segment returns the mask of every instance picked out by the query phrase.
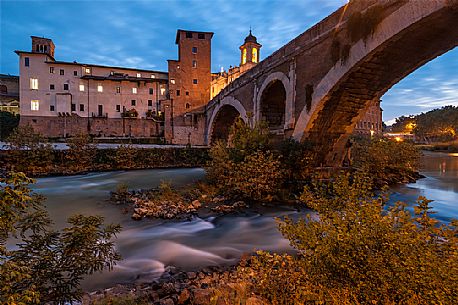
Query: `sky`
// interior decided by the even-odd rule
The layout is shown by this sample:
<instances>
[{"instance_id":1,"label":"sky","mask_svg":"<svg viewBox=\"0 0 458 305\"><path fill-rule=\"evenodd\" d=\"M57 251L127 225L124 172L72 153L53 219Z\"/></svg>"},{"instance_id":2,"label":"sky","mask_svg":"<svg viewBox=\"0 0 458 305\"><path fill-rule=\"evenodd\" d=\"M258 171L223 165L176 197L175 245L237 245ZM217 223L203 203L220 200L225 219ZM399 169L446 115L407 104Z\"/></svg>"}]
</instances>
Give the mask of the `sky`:
<instances>
[{"instance_id":1,"label":"sky","mask_svg":"<svg viewBox=\"0 0 458 305\"><path fill-rule=\"evenodd\" d=\"M31 51L31 35L51 38L56 45L55 59L65 61L77 61L83 63L118 66L167 71L167 59L177 59L177 47L174 42L177 29L204 31L211 31L215 33L212 42L212 71L216 72L231 65L238 65L240 60L239 49L250 28L263 46L260 53L261 60L345 4L347 0L141 0L82 0L78 1L70 0L0 0L0 73L18 75L18 57L13 50ZM458 47L418 69L389 90L382 98L383 120L389 124L397 117L424 112L446 105L458 105Z\"/></svg>"}]
</instances>

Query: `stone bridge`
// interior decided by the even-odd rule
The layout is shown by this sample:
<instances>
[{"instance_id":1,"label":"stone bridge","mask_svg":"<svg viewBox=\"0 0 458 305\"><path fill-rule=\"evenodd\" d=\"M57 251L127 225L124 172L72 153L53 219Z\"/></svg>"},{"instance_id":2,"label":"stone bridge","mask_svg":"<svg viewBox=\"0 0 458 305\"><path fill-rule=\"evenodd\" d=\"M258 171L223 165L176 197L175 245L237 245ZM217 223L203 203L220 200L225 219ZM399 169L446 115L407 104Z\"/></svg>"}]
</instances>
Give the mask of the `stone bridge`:
<instances>
[{"instance_id":1,"label":"stone bridge","mask_svg":"<svg viewBox=\"0 0 458 305\"><path fill-rule=\"evenodd\" d=\"M262 120L267 122L271 131L279 137L292 137L298 140L308 140L315 144L318 161L322 165L340 166L345 150L345 145L359 116L371 100L378 99L390 88L413 71L436 57L456 47L458 43L458 0L353 0L285 45L223 89L205 108L205 140L208 145L216 139L227 137L230 124L239 116L251 125Z\"/></svg>"}]
</instances>

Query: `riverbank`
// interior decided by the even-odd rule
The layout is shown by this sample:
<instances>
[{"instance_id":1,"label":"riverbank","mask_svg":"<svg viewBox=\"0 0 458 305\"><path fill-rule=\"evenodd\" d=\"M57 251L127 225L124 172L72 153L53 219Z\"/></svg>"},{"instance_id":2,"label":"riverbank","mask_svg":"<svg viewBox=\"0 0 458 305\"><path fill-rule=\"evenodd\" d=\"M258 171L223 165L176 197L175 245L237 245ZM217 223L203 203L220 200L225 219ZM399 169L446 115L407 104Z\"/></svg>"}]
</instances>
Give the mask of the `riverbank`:
<instances>
[{"instance_id":1,"label":"riverbank","mask_svg":"<svg viewBox=\"0 0 458 305\"><path fill-rule=\"evenodd\" d=\"M67 175L85 174L91 172L103 172L117 170L130 170L164 168L182 168L203 167L208 161L208 149L204 148L175 147L153 148L147 148L122 145L116 148L111 148L99 149L94 147L90 147L74 149L53 149L50 147L43 147L33 150L0 150L0 168L5 172L13 170L23 172L30 177L69 176Z\"/></svg>"}]
</instances>

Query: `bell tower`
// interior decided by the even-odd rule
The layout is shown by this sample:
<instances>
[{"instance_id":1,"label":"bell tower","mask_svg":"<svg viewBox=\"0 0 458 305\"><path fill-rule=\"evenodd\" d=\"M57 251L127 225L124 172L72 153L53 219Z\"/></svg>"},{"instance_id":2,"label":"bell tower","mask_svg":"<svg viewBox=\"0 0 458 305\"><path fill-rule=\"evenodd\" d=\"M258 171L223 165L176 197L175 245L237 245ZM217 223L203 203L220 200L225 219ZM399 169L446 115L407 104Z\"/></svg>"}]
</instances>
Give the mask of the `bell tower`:
<instances>
[{"instance_id":1,"label":"bell tower","mask_svg":"<svg viewBox=\"0 0 458 305\"><path fill-rule=\"evenodd\" d=\"M240 66L241 72L243 72L250 69L259 62L260 56L260 48L263 46L257 42L257 38L252 35L251 28L249 34L245 39L244 42L240 47L241 53L241 59Z\"/></svg>"}]
</instances>

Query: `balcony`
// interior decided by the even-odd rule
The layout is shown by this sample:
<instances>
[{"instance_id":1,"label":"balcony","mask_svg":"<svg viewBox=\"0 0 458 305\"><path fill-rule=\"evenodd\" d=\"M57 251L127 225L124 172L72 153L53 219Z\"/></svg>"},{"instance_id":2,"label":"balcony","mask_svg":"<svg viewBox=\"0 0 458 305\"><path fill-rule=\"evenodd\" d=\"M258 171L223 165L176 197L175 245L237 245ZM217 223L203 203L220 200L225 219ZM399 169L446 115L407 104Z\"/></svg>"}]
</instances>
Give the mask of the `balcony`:
<instances>
[{"instance_id":1,"label":"balcony","mask_svg":"<svg viewBox=\"0 0 458 305\"><path fill-rule=\"evenodd\" d=\"M92 117L95 118L108 118L108 113L96 113L92 112Z\"/></svg>"},{"instance_id":2,"label":"balcony","mask_svg":"<svg viewBox=\"0 0 458 305\"><path fill-rule=\"evenodd\" d=\"M138 117L138 113L136 109L134 108L131 109L127 111L123 111L121 114L121 117L126 118L136 118Z\"/></svg>"}]
</instances>

